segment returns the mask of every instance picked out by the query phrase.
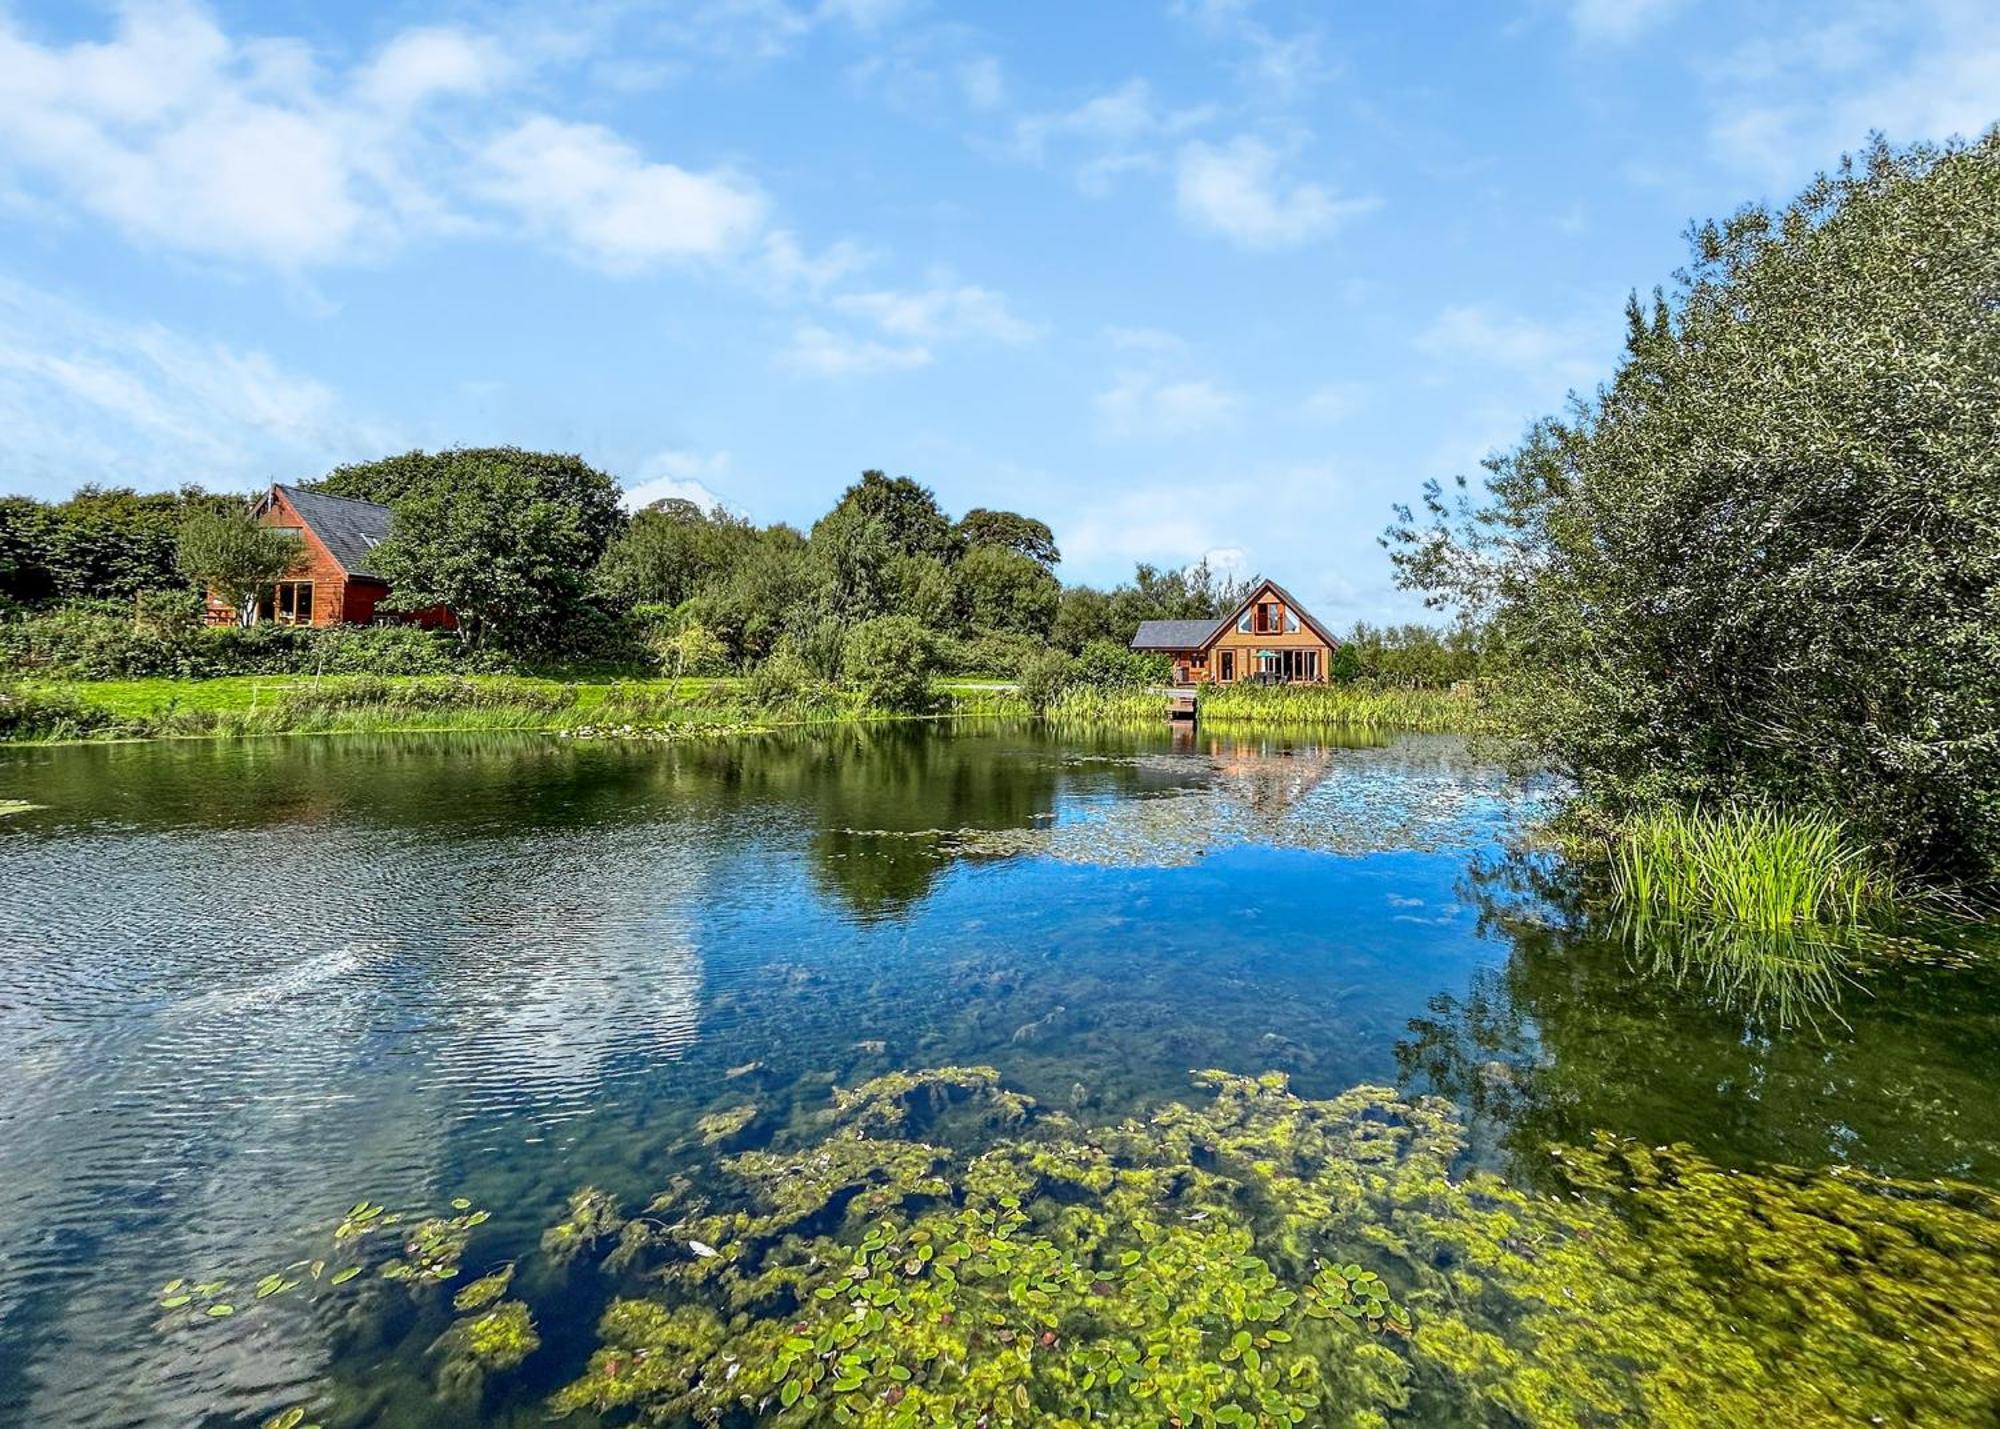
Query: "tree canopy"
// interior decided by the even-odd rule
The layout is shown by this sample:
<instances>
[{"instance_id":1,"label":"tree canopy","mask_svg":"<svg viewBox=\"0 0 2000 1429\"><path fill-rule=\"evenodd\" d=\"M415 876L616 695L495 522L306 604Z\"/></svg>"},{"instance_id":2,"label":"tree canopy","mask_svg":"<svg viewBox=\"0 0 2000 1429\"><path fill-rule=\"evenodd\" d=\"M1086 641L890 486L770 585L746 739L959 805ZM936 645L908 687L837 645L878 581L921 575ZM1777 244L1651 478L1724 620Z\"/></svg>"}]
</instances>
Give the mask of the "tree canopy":
<instances>
[{"instance_id":1,"label":"tree canopy","mask_svg":"<svg viewBox=\"0 0 2000 1429\"><path fill-rule=\"evenodd\" d=\"M1754 206L1694 231L1692 261L1671 290L1629 305L1626 353L1609 383L1489 462L1484 484L1428 489L1423 519L1404 511L1386 537L1402 580L1441 604L1493 620L1492 642L1514 669L1515 715L1541 747L1602 801L1758 799L1832 809L1921 871L2000 875L2000 207L2000 129L1973 145L1895 150L1880 143L1776 212Z\"/></svg>"},{"instance_id":2,"label":"tree canopy","mask_svg":"<svg viewBox=\"0 0 2000 1429\"><path fill-rule=\"evenodd\" d=\"M254 625L262 598L298 561L302 552L297 534L259 523L245 508L225 512L199 511L188 517L177 532L176 561L179 571L194 583L211 588L219 598L236 609L240 626Z\"/></svg>"}]
</instances>

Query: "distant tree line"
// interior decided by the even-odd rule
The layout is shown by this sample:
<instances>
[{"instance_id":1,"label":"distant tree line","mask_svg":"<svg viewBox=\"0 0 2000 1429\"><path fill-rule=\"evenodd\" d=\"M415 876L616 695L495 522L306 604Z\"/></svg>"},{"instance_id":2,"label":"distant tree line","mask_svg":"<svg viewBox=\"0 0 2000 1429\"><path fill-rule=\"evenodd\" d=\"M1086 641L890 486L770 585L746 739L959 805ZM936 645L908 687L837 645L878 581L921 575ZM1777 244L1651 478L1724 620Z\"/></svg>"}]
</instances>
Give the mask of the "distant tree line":
<instances>
[{"instance_id":1,"label":"distant tree line","mask_svg":"<svg viewBox=\"0 0 2000 1429\"><path fill-rule=\"evenodd\" d=\"M1159 660L1126 649L1143 620L1217 618L1243 597L1245 585L1203 562L1182 570L1139 565L1132 580L1107 589L1061 583L1061 552L1047 523L1017 512L978 508L954 519L918 481L865 471L809 529L754 523L725 509L668 498L628 515L615 479L574 455L481 447L405 454L341 467L306 485L327 494L382 503L394 512L389 535L371 554L371 569L390 583L389 610L451 609L466 652L532 667L653 667L677 678L757 671L776 684L849 678L889 704L911 701L922 678L941 670L1015 677L1038 652L1087 661L1041 668L1073 679L1163 678ZM199 620L195 602L154 599L154 593L211 589L254 624L261 596L286 572L287 546L251 521L247 498L190 488L164 495L88 487L61 503L11 498L0 504L0 608L35 609L116 602L158 625ZM1415 626L1386 631L1361 626L1335 666L1336 678L1370 674L1406 683L1442 683L1469 675L1472 646L1464 637ZM91 667L116 666L118 641L99 631ZM183 653L160 669L206 668Z\"/></svg>"}]
</instances>

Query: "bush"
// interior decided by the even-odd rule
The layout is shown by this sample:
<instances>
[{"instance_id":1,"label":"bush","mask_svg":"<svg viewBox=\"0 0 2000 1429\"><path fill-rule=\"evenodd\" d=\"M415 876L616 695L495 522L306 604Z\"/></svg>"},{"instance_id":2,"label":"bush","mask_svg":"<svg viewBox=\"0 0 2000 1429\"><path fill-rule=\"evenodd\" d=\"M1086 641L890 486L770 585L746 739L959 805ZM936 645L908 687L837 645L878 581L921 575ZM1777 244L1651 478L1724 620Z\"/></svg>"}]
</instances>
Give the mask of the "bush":
<instances>
[{"instance_id":1,"label":"bush","mask_svg":"<svg viewBox=\"0 0 2000 1429\"><path fill-rule=\"evenodd\" d=\"M309 628L271 624L206 628L184 621L169 592L159 592L160 602L149 608L142 597L138 618L126 603L80 603L0 623L0 669L66 679L206 678L242 674L350 674L413 675L508 669L504 657L465 651L451 634L403 626L340 626Z\"/></svg>"},{"instance_id":2,"label":"bush","mask_svg":"<svg viewBox=\"0 0 2000 1429\"><path fill-rule=\"evenodd\" d=\"M109 711L86 704L69 694L32 691L13 686L0 686L0 741L50 740L80 738L112 728L116 723L116 716Z\"/></svg>"},{"instance_id":3,"label":"bush","mask_svg":"<svg viewBox=\"0 0 2000 1429\"><path fill-rule=\"evenodd\" d=\"M1330 678L1335 682L1345 684L1355 681L1362 674L1362 661L1354 645L1343 643L1332 652L1328 668Z\"/></svg>"},{"instance_id":4,"label":"bush","mask_svg":"<svg viewBox=\"0 0 2000 1429\"><path fill-rule=\"evenodd\" d=\"M1041 648L1020 665L1017 676L1020 693L1038 713L1045 713L1077 680L1077 661L1062 650Z\"/></svg>"},{"instance_id":5,"label":"bush","mask_svg":"<svg viewBox=\"0 0 2000 1429\"><path fill-rule=\"evenodd\" d=\"M1102 689L1113 689L1170 683L1172 670L1171 661L1164 655L1142 653L1106 640L1094 640L1085 645L1076 662L1076 682Z\"/></svg>"},{"instance_id":6,"label":"bush","mask_svg":"<svg viewBox=\"0 0 2000 1429\"><path fill-rule=\"evenodd\" d=\"M848 679L868 705L891 712L916 713L930 710L934 702L929 682L936 667L936 649L928 628L908 616L887 616L861 622L848 633L842 647L842 663Z\"/></svg>"},{"instance_id":7,"label":"bush","mask_svg":"<svg viewBox=\"0 0 2000 1429\"><path fill-rule=\"evenodd\" d=\"M945 674L1003 678L1018 673L1035 654L1045 648L1044 643L1033 637L1005 631L982 631L968 638L943 637L936 640L939 669Z\"/></svg>"},{"instance_id":8,"label":"bush","mask_svg":"<svg viewBox=\"0 0 2000 1429\"><path fill-rule=\"evenodd\" d=\"M745 686L745 697L752 706L762 709L794 707L812 703L823 691L823 686L791 640L782 638L768 659L753 668Z\"/></svg>"}]
</instances>

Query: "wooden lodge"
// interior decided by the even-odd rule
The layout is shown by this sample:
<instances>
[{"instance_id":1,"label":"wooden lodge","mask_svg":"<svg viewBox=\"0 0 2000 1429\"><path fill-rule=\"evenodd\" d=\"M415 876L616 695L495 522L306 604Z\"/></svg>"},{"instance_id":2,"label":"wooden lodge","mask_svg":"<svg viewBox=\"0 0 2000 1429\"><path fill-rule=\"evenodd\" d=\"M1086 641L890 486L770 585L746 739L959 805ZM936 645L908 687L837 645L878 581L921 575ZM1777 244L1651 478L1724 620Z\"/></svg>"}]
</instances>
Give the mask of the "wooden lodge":
<instances>
[{"instance_id":1,"label":"wooden lodge","mask_svg":"<svg viewBox=\"0 0 2000 1429\"><path fill-rule=\"evenodd\" d=\"M1333 652L1341 644L1277 583L1267 580L1258 582L1235 608L1214 620L1162 620L1142 622L1130 646L1135 650L1169 655L1176 685L1255 683L1326 683Z\"/></svg>"},{"instance_id":2,"label":"wooden lodge","mask_svg":"<svg viewBox=\"0 0 2000 1429\"><path fill-rule=\"evenodd\" d=\"M298 535L301 558L262 601L258 619L284 624L327 626L344 623L367 624L404 620L427 627L449 627L455 623L449 611L437 607L402 617L379 609L390 585L371 569L371 552L389 533L391 512L388 506L275 484L253 505L252 514L262 523ZM240 613L211 590L206 594L205 617L210 625L234 624Z\"/></svg>"}]
</instances>

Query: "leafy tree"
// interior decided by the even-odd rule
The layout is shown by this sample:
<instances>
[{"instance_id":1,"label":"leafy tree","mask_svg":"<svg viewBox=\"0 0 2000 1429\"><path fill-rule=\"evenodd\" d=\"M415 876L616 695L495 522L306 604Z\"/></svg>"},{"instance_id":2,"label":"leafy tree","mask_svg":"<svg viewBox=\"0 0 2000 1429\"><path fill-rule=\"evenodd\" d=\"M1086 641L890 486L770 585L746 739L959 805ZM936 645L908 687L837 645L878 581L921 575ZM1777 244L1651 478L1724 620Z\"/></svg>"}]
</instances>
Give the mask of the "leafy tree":
<instances>
[{"instance_id":1,"label":"leafy tree","mask_svg":"<svg viewBox=\"0 0 2000 1429\"><path fill-rule=\"evenodd\" d=\"M790 526L772 526L747 537L728 569L714 573L687 603L686 612L718 634L738 661L757 661L769 656L787 628L807 605L814 585L805 538Z\"/></svg>"},{"instance_id":2,"label":"leafy tree","mask_svg":"<svg viewBox=\"0 0 2000 1429\"><path fill-rule=\"evenodd\" d=\"M820 522L855 520L878 523L881 537L896 551L906 555L930 555L948 563L956 559L960 549L953 527L929 489L907 477L888 478L880 470L867 470L859 481L847 488L831 512Z\"/></svg>"},{"instance_id":3,"label":"leafy tree","mask_svg":"<svg viewBox=\"0 0 2000 1429\"><path fill-rule=\"evenodd\" d=\"M1035 559L999 545L983 545L972 548L958 565L956 578L959 603L964 619L975 629L1019 632L1039 636L1048 634L1055 620L1062 593L1058 579Z\"/></svg>"},{"instance_id":4,"label":"leafy tree","mask_svg":"<svg viewBox=\"0 0 2000 1429\"><path fill-rule=\"evenodd\" d=\"M956 533L964 548L970 551L983 547L992 547L1014 552L1050 569L1060 563L1061 557L1050 528L1045 522L1010 512L977 508L966 513L957 524Z\"/></svg>"},{"instance_id":5,"label":"leafy tree","mask_svg":"<svg viewBox=\"0 0 2000 1429\"><path fill-rule=\"evenodd\" d=\"M916 620L906 616L886 616L862 622L846 634L843 652L843 665L848 681L857 688L868 704L884 710L900 712L921 712L931 707L930 678L935 669L936 654L932 633Z\"/></svg>"},{"instance_id":6,"label":"leafy tree","mask_svg":"<svg viewBox=\"0 0 2000 1429\"><path fill-rule=\"evenodd\" d=\"M728 672L728 651L723 642L704 626L691 622L674 632L656 637L652 647L663 672L673 681L675 691L681 678L717 676Z\"/></svg>"},{"instance_id":7,"label":"leafy tree","mask_svg":"<svg viewBox=\"0 0 2000 1429\"><path fill-rule=\"evenodd\" d=\"M609 544L595 572L594 586L616 603L678 606L733 569L756 534L747 520L734 516L719 506L706 513L689 500L665 499L643 509Z\"/></svg>"},{"instance_id":8,"label":"leafy tree","mask_svg":"<svg viewBox=\"0 0 2000 1429\"><path fill-rule=\"evenodd\" d=\"M245 508L229 513L201 512L189 517L179 528L175 560L181 575L214 591L219 598L237 610L239 623L245 629L255 624L262 599L297 562L302 552L297 535L260 523Z\"/></svg>"},{"instance_id":9,"label":"leafy tree","mask_svg":"<svg viewBox=\"0 0 2000 1429\"><path fill-rule=\"evenodd\" d=\"M1062 591L1050 632L1051 643L1060 649L1073 653L1081 651L1089 641L1116 635L1122 623L1114 607L1112 595L1087 586L1071 586ZM1135 620L1125 638L1128 642L1138 627Z\"/></svg>"},{"instance_id":10,"label":"leafy tree","mask_svg":"<svg viewBox=\"0 0 2000 1429\"><path fill-rule=\"evenodd\" d=\"M540 464L518 464L502 452L456 452L432 477L395 499L390 534L374 551L376 571L391 584L391 606L406 611L441 605L455 614L464 643L476 649L490 641L521 652L551 639L562 622L579 617L584 605L586 575L602 547L591 507L578 503L571 481L546 482Z\"/></svg>"},{"instance_id":11,"label":"leafy tree","mask_svg":"<svg viewBox=\"0 0 2000 1429\"><path fill-rule=\"evenodd\" d=\"M1775 213L1754 206L1694 232L1692 262L1669 295L1629 304L1627 350L1609 384L1489 463L1483 488L1428 489L1423 521L1404 510L1386 537L1404 582L1474 617L1491 612L1493 643L1516 672L1516 717L1546 753L1612 807L1650 798L1764 800L1836 811L1919 870L1991 879L2000 873L2000 301L2000 129L1968 147L1873 148Z\"/></svg>"},{"instance_id":12,"label":"leafy tree","mask_svg":"<svg viewBox=\"0 0 2000 1429\"><path fill-rule=\"evenodd\" d=\"M243 504L239 497L209 493L194 485L175 492L139 493L127 488L86 485L64 501L45 503L22 497L0 499L0 595L23 604L89 599L128 600L143 590L170 588L181 583L176 556L180 526L193 513L234 511Z\"/></svg>"},{"instance_id":13,"label":"leafy tree","mask_svg":"<svg viewBox=\"0 0 2000 1429\"><path fill-rule=\"evenodd\" d=\"M618 484L611 477L573 454L538 452L507 446L490 448L460 448L431 453L418 450L370 462L340 466L311 486L326 493L396 507L408 500L432 495L438 485L449 481L469 463L508 468L531 482L543 500L571 506L577 526L589 545L592 563L625 523Z\"/></svg>"},{"instance_id":14,"label":"leafy tree","mask_svg":"<svg viewBox=\"0 0 2000 1429\"><path fill-rule=\"evenodd\" d=\"M905 555L890 558L885 573L889 608L893 613L912 617L937 634L957 626L957 593L952 570L938 557L930 555Z\"/></svg>"}]
</instances>

